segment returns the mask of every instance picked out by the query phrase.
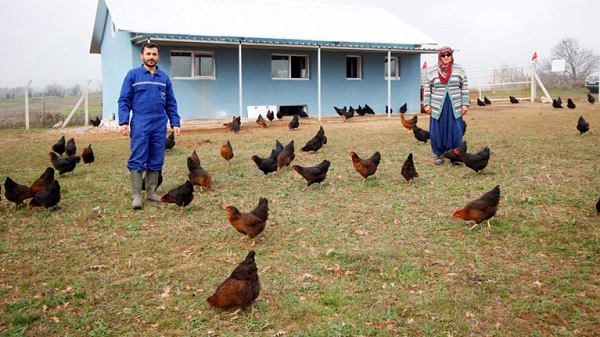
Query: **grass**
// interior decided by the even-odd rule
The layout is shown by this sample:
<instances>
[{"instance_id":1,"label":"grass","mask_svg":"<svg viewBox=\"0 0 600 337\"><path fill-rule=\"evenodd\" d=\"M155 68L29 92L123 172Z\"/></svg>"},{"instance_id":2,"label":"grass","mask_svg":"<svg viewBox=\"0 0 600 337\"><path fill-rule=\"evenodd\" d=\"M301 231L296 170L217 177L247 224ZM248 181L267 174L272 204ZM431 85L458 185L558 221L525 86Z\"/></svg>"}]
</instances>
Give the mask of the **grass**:
<instances>
[{"instance_id":1,"label":"grass","mask_svg":"<svg viewBox=\"0 0 600 337\"><path fill-rule=\"evenodd\" d=\"M131 211L130 185L125 165L129 152L128 139L115 132L82 127L61 130L81 148L92 142L97 162L59 177L63 195L57 211L16 207L2 198L0 210L0 336L272 336L281 331L287 336L595 336L599 324L599 216L593 206L599 197L600 105L590 106L580 94L576 111L552 109L548 104L526 103L515 105L499 102L487 107L473 106L465 118L468 124L466 136L471 152L488 145L493 153L488 167L478 175L463 166L434 166L430 146L416 141L410 132L402 128L395 113L390 120L380 114L343 121L339 118L303 119L298 131L287 131L287 120L273 122L267 129L261 129L252 121L245 121L239 134L187 125L166 157L161 194L186 181L186 158L196 149L204 166L213 176L214 192L196 190L193 202L183 210L171 204L145 204L144 211ZM50 164L46 153L62 133L56 130L0 130L2 164L0 175L28 185ZM234 310L210 309L205 300L245 256L249 249L255 249L262 289L254 309L233 315ZM277 139L286 144L294 138L297 151L295 163L312 166L327 158L333 164L323 186L310 186L296 173L288 169L265 177L250 159L251 155L267 156ZM253 248L227 221L224 206L229 203L246 212L255 206L260 195L270 199L270 220ZM465 222L451 218L450 213L499 184L502 191L500 208L491 225L468 231ZM352 167L348 153L352 150L365 157L379 149L383 160L376 175L364 182ZM299 149L322 125L330 142L316 154L300 153ZM421 177L408 186L400 175L400 166L411 151ZM219 155L219 146L229 138L236 153L230 166ZM592 132L582 136L574 129L580 114L592 125ZM428 130L428 117L419 114L419 123Z\"/></svg>"}]
</instances>

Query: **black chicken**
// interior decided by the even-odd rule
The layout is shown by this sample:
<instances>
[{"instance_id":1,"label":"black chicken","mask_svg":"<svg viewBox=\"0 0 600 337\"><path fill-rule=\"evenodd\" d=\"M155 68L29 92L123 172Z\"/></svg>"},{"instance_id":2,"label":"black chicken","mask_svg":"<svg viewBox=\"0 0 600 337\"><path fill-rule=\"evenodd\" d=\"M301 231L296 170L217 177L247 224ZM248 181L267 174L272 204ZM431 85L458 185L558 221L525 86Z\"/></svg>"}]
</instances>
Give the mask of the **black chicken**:
<instances>
[{"instance_id":1,"label":"black chicken","mask_svg":"<svg viewBox=\"0 0 600 337\"><path fill-rule=\"evenodd\" d=\"M267 118L271 123L274 119L274 112L269 109L268 111L267 109L266 116Z\"/></svg>"},{"instance_id":2,"label":"black chicken","mask_svg":"<svg viewBox=\"0 0 600 337\"><path fill-rule=\"evenodd\" d=\"M299 116L298 114L294 114L291 121L288 124L288 126L289 130L293 130L298 129L300 123L299 122Z\"/></svg>"},{"instance_id":3,"label":"black chicken","mask_svg":"<svg viewBox=\"0 0 600 337\"><path fill-rule=\"evenodd\" d=\"M364 108L363 106L363 110L364 110L366 114L373 114L371 115L375 114L374 110L369 106L367 105L369 104L365 104Z\"/></svg>"},{"instance_id":4,"label":"black chicken","mask_svg":"<svg viewBox=\"0 0 600 337\"><path fill-rule=\"evenodd\" d=\"M70 157L76 155L77 148L75 143L74 138L70 138L67 142L65 146L65 154Z\"/></svg>"},{"instance_id":5,"label":"black chicken","mask_svg":"<svg viewBox=\"0 0 600 337\"><path fill-rule=\"evenodd\" d=\"M416 170L413 159L413 155L414 154L410 153L409 154L406 160L405 160L401 169L401 173L404 178L410 184L414 178L418 178L420 176L419 175Z\"/></svg>"},{"instance_id":6,"label":"black chicken","mask_svg":"<svg viewBox=\"0 0 600 337\"><path fill-rule=\"evenodd\" d=\"M554 108L563 108L562 106L562 102L560 102L556 99L553 99L552 106Z\"/></svg>"},{"instance_id":7,"label":"black chicken","mask_svg":"<svg viewBox=\"0 0 600 337\"><path fill-rule=\"evenodd\" d=\"M83 148L81 156L84 164L91 164L95 159L94 153L92 149L91 144L89 144L88 147L84 148Z\"/></svg>"},{"instance_id":8,"label":"black chicken","mask_svg":"<svg viewBox=\"0 0 600 337\"><path fill-rule=\"evenodd\" d=\"M490 157L490 148L486 147L477 153L470 154L465 151L459 149L455 149L455 152L459 157L465 164L465 165L473 170L477 173L487 167Z\"/></svg>"},{"instance_id":9,"label":"black chicken","mask_svg":"<svg viewBox=\"0 0 600 337\"><path fill-rule=\"evenodd\" d=\"M492 104L491 100L489 100L485 95L484 97L484 102L486 105L490 105Z\"/></svg>"},{"instance_id":10,"label":"black chicken","mask_svg":"<svg viewBox=\"0 0 600 337\"><path fill-rule=\"evenodd\" d=\"M49 152L49 156L52 164L55 169L59 171L59 175L69 172L73 171L75 168L77 163L79 163L81 159L80 156L75 156L60 158L57 154L53 152Z\"/></svg>"},{"instance_id":11,"label":"black chicken","mask_svg":"<svg viewBox=\"0 0 600 337\"><path fill-rule=\"evenodd\" d=\"M576 108L576 104L574 102L571 98L568 98L567 103L567 107L570 109L574 109Z\"/></svg>"},{"instance_id":12,"label":"black chicken","mask_svg":"<svg viewBox=\"0 0 600 337\"><path fill-rule=\"evenodd\" d=\"M172 149L175 145L175 137L174 132L172 132L166 137L165 144L165 150L167 150Z\"/></svg>"},{"instance_id":13,"label":"black chicken","mask_svg":"<svg viewBox=\"0 0 600 337\"><path fill-rule=\"evenodd\" d=\"M595 97L593 96L589 93L587 95L587 99L590 104L594 104L595 102Z\"/></svg>"},{"instance_id":14,"label":"black chicken","mask_svg":"<svg viewBox=\"0 0 600 337\"><path fill-rule=\"evenodd\" d=\"M166 194L161 197L161 203L174 203L179 206L184 207L190 204L194 197L194 188L191 182L188 179L184 184L172 189Z\"/></svg>"},{"instance_id":15,"label":"black chicken","mask_svg":"<svg viewBox=\"0 0 600 337\"><path fill-rule=\"evenodd\" d=\"M342 108L338 108L335 106L333 107L336 112L338 115L343 117L345 113L346 111L347 113L347 108L345 106Z\"/></svg>"},{"instance_id":16,"label":"black chicken","mask_svg":"<svg viewBox=\"0 0 600 337\"><path fill-rule=\"evenodd\" d=\"M400 107L399 111L402 115L403 114L407 112L407 103L405 103Z\"/></svg>"},{"instance_id":17,"label":"black chicken","mask_svg":"<svg viewBox=\"0 0 600 337\"><path fill-rule=\"evenodd\" d=\"M50 208L56 206L60 202L61 198L60 192L61 188L58 180L53 180L51 184L38 192L34 195L28 206L29 208L33 208L37 206L41 206L45 208Z\"/></svg>"},{"instance_id":18,"label":"black chicken","mask_svg":"<svg viewBox=\"0 0 600 337\"><path fill-rule=\"evenodd\" d=\"M486 106L485 102L483 101L479 98L477 98L477 105L480 106Z\"/></svg>"},{"instance_id":19,"label":"black chicken","mask_svg":"<svg viewBox=\"0 0 600 337\"><path fill-rule=\"evenodd\" d=\"M412 130L415 138L419 141L426 143L428 142L430 138L430 134L429 131L422 129L415 124L414 126L413 124Z\"/></svg>"},{"instance_id":20,"label":"black chicken","mask_svg":"<svg viewBox=\"0 0 600 337\"><path fill-rule=\"evenodd\" d=\"M65 151L65 147L66 141L64 135L52 146L52 151L56 152L58 155L62 156L62 155Z\"/></svg>"},{"instance_id":21,"label":"black chicken","mask_svg":"<svg viewBox=\"0 0 600 337\"><path fill-rule=\"evenodd\" d=\"M519 100L516 98L512 96L509 96L510 103L515 104L519 103Z\"/></svg>"},{"instance_id":22,"label":"black chicken","mask_svg":"<svg viewBox=\"0 0 600 337\"><path fill-rule=\"evenodd\" d=\"M301 148L302 153L303 152L317 152L323 145L325 141L326 143L323 128L321 127L320 129L314 137L307 142L305 146Z\"/></svg>"},{"instance_id":23,"label":"black chicken","mask_svg":"<svg viewBox=\"0 0 600 337\"><path fill-rule=\"evenodd\" d=\"M583 134L588 131L590 127L588 122L581 116L580 116L578 120L577 127L576 127L580 134Z\"/></svg>"},{"instance_id":24,"label":"black chicken","mask_svg":"<svg viewBox=\"0 0 600 337\"><path fill-rule=\"evenodd\" d=\"M17 183L7 176L4 183L4 193L6 200L8 200L15 203L15 206L20 206L24 200L31 198L32 196L31 188L27 186L23 185Z\"/></svg>"},{"instance_id":25,"label":"black chicken","mask_svg":"<svg viewBox=\"0 0 600 337\"><path fill-rule=\"evenodd\" d=\"M95 127L98 127L100 125L101 121L98 116L97 118L97 115L95 119L90 119L91 124Z\"/></svg>"},{"instance_id":26,"label":"black chicken","mask_svg":"<svg viewBox=\"0 0 600 337\"><path fill-rule=\"evenodd\" d=\"M307 182L307 187L315 183L320 183L325 180L328 170L330 166L330 161L324 160L316 166L308 167L303 167L299 165L292 165L291 169L295 171L303 177Z\"/></svg>"}]
</instances>

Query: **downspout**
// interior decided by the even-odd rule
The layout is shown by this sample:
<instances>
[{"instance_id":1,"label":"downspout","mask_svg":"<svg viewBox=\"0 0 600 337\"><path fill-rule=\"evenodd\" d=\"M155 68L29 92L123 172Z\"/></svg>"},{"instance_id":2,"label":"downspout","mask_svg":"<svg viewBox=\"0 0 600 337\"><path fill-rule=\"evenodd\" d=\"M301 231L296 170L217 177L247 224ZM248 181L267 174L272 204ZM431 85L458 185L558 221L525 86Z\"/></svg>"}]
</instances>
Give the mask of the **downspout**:
<instances>
[{"instance_id":1,"label":"downspout","mask_svg":"<svg viewBox=\"0 0 600 337\"><path fill-rule=\"evenodd\" d=\"M387 113L388 115L388 119L391 119L391 112L390 114L391 108L391 49L388 49L388 55L387 53L388 63L388 72L387 77L388 75L387 88L388 89L387 96L387 103L388 109Z\"/></svg>"},{"instance_id":2,"label":"downspout","mask_svg":"<svg viewBox=\"0 0 600 337\"><path fill-rule=\"evenodd\" d=\"M317 77L318 85L318 119L319 123L321 120L322 106L322 102L321 81L321 47L319 44L318 49L318 70L317 74L318 78Z\"/></svg>"},{"instance_id":3,"label":"downspout","mask_svg":"<svg viewBox=\"0 0 600 337\"><path fill-rule=\"evenodd\" d=\"M238 49L238 66L239 74L238 72L239 86L238 90L239 92L239 114L240 118L241 118L243 110L243 101L242 97L243 89L242 68L242 42L240 39Z\"/></svg>"}]
</instances>

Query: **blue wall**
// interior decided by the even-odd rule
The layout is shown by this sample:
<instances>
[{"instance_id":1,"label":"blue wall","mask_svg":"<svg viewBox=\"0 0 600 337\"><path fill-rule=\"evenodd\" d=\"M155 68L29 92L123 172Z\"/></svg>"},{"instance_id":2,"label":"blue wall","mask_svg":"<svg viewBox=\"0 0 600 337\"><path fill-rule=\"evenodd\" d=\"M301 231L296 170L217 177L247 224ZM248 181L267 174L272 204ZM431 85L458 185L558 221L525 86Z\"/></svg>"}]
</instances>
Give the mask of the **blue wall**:
<instances>
[{"instance_id":1,"label":"blue wall","mask_svg":"<svg viewBox=\"0 0 600 337\"><path fill-rule=\"evenodd\" d=\"M242 50L243 68L243 107L242 116L246 117L246 106L278 105L306 105L309 116L318 116L317 50L311 49L252 49L245 45ZM368 105L378 113L383 113L387 104L387 82L384 76L384 62L388 51L375 52L345 51L321 51L322 116L336 115L333 107ZM172 49L183 50L206 51L215 53L216 80L172 79L181 119L208 118L226 118L239 115L238 46L208 47L201 45L194 47L172 47L161 44L161 56L158 67L170 74L170 53ZM109 15L102 44L103 86L103 117L108 118L109 114L118 110L117 101L123 79L130 68L141 66L139 46L131 44L131 33L111 33L112 22ZM402 104L408 103L408 112L418 112L420 107L420 54L391 54L400 57L400 80L391 81L391 106L396 112ZM271 56L276 54L308 55L310 60L310 79L275 80L271 78ZM346 80L346 55L359 55L362 59L362 80Z\"/></svg>"}]
</instances>

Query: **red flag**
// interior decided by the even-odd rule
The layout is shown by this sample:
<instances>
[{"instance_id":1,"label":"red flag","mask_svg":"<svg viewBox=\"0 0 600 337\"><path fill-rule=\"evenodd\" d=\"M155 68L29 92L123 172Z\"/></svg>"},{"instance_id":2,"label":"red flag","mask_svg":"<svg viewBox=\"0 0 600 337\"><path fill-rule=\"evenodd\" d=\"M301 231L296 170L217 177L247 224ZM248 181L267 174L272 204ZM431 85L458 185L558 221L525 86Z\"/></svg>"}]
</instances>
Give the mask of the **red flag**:
<instances>
[{"instance_id":1,"label":"red flag","mask_svg":"<svg viewBox=\"0 0 600 337\"><path fill-rule=\"evenodd\" d=\"M422 66L422 69L426 69L427 67L427 62L425 61Z\"/></svg>"},{"instance_id":2,"label":"red flag","mask_svg":"<svg viewBox=\"0 0 600 337\"><path fill-rule=\"evenodd\" d=\"M533 56L532 57L532 61L536 60L537 58L537 52L534 52Z\"/></svg>"}]
</instances>

